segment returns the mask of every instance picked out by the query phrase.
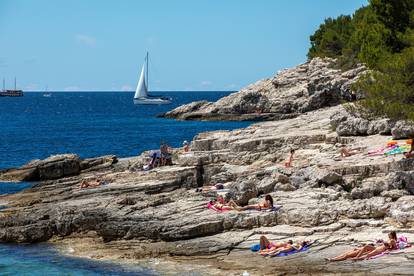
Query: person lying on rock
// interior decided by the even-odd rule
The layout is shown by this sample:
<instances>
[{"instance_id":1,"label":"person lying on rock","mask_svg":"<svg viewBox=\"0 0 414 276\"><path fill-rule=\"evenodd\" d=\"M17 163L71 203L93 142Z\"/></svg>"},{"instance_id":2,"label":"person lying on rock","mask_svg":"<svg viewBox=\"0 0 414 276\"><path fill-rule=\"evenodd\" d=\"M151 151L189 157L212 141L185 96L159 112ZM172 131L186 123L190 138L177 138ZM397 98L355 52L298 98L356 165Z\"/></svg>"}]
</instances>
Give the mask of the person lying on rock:
<instances>
[{"instance_id":1,"label":"person lying on rock","mask_svg":"<svg viewBox=\"0 0 414 276\"><path fill-rule=\"evenodd\" d=\"M340 150L340 157L343 158L358 154L358 152L359 154L361 149L359 148L348 149L345 145L342 145L342 146Z\"/></svg>"},{"instance_id":2,"label":"person lying on rock","mask_svg":"<svg viewBox=\"0 0 414 276\"><path fill-rule=\"evenodd\" d=\"M361 256L362 254L366 254L367 252L371 252L375 249L375 245L373 244L369 244L361 247L355 248L342 254L337 256L333 258L327 258L328 261L341 261L357 257L357 256Z\"/></svg>"},{"instance_id":3,"label":"person lying on rock","mask_svg":"<svg viewBox=\"0 0 414 276\"><path fill-rule=\"evenodd\" d=\"M92 181L83 180L80 185L80 189L89 188L95 188L102 185L105 185L109 182L103 178L97 178L96 180Z\"/></svg>"},{"instance_id":4,"label":"person lying on rock","mask_svg":"<svg viewBox=\"0 0 414 276\"><path fill-rule=\"evenodd\" d=\"M258 204L243 206L245 207L240 207L237 209L241 211L246 210L253 209L257 210L270 209L274 207L273 204L273 199L271 195L267 194L265 197L263 202Z\"/></svg>"},{"instance_id":5,"label":"person lying on rock","mask_svg":"<svg viewBox=\"0 0 414 276\"><path fill-rule=\"evenodd\" d=\"M398 249L398 242L397 235L395 231L391 231L388 235L389 240L387 242L383 242L383 244L375 248L371 251L361 254L359 254L353 258L350 259L353 260L367 260L386 251L390 250L394 250Z\"/></svg>"},{"instance_id":6,"label":"person lying on rock","mask_svg":"<svg viewBox=\"0 0 414 276\"><path fill-rule=\"evenodd\" d=\"M287 168L292 167L293 157L293 156L295 152L294 148L293 150L292 148L290 151L290 154L288 158L285 162L285 167Z\"/></svg>"},{"instance_id":7,"label":"person lying on rock","mask_svg":"<svg viewBox=\"0 0 414 276\"><path fill-rule=\"evenodd\" d=\"M286 245L282 247L276 248L272 250L269 250L268 255L273 255L273 256L277 255L281 253L287 253L292 251L295 250L299 251L300 250L304 247L310 244L309 243L308 241L302 241L304 242L296 243L286 243Z\"/></svg>"},{"instance_id":8,"label":"person lying on rock","mask_svg":"<svg viewBox=\"0 0 414 276\"><path fill-rule=\"evenodd\" d=\"M222 203L218 201L210 201L210 203L214 209L219 210L217 211L222 211L237 210L240 208L237 204L237 203L232 200L231 200L226 203Z\"/></svg>"},{"instance_id":9,"label":"person lying on rock","mask_svg":"<svg viewBox=\"0 0 414 276\"><path fill-rule=\"evenodd\" d=\"M271 251L272 251L279 248L285 247L289 244L293 244L293 242L294 241L290 240L287 242L270 242L267 238L266 236L261 236L260 239L260 247L259 254L263 254L261 255L267 254Z\"/></svg>"},{"instance_id":10,"label":"person lying on rock","mask_svg":"<svg viewBox=\"0 0 414 276\"><path fill-rule=\"evenodd\" d=\"M196 191L197 192L204 192L215 191L224 189L224 185L220 183L217 183L217 184L210 186L205 186L201 188L197 188Z\"/></svg>"},{"instance_id":11,"label":"person lying on rock","mask_svg":"<svg viewBox=\"0 0 414 276\"><path fill-rule=\"evenodd\" d=\"M387 247L391 246L396 248L397 244L397 240L396 231L391 231L388 236L389 238L389 242L385 242L380 246L376 248L374 244L370 244L351 250L333 258L329 258L326 260L333 261L341 261L350 259L355 260L363 259L367 257L365 256L371 255L367 258L374 256L381 253L385 251ZM375 252L375 254L371 253Z\"/></svg>"}]
</instances>

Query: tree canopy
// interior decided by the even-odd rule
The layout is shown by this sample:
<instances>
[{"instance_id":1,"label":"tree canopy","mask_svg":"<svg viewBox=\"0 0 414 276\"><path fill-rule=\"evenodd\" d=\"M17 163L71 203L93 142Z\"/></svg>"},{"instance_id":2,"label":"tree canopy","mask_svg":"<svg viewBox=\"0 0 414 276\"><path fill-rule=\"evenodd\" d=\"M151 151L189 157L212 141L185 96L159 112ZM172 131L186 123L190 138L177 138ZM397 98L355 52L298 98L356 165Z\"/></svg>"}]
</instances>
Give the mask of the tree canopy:
<instances>
[{"instance_id":1,"label":"tree canopy","mask_svg":"<svg viewBox=\"0 0 414 276\"><path fill-rule=\"evenodd\" d=\"M359 9L352 15L342 15L336 18L328 18L310 38L311 47L308 52L308 58L319 57L330 57L338 59L338 64L343 67L348 67L358 63L364 63L370 68L372 73L364 77L357 83L355 88L364 93L365 99L359 102L360 106L372 114L379 116L385 116L396 119L403 119L414 120L414 0L370 0L368 5Z\"/></svg>"}]
</instances>

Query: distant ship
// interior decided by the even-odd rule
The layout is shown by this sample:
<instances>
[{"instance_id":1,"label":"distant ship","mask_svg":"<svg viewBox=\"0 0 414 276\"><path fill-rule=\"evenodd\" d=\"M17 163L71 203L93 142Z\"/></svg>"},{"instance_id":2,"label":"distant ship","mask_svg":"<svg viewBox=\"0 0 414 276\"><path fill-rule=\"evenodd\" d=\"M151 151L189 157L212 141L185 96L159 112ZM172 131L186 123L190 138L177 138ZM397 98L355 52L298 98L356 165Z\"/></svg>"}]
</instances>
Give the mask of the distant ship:
<instances>
[{"instance_id":1,"label":"distant ship","mask_svg":"<svg viewBox=\"0 0 414 276\"><path fill-rule=\"evenodd\" d=\"M3 79L3 89L0 93L0 97L19 97L23 96L23 91L21 90L16 89L16 77L15 79L15 83L14 81L15 87L14 89L5 89L5 79Z\"/></svg>"},{"instance_id":2,"label":"distant ship","mask_svg":"<svg viewBox=\"0 0 414 276\"><path fill-rule=\"evenodd\" d=\"M43 92L43 97L51 97L52 95L52 94L48 92L48 88L47 85L44 94Z\"/></svg>"},{"instance_id":3,"label":"distant ship","mask_svg":"<svg viewBox=\"0 0 414 276\"><path fill-rule=\"evenodd\" d=\"M171 102L171 98L149 95L148 92L148 51L146 57L143 67L142 68L139 81L136 90L134 97L134 104L170 104ZM145 75L146 72L146 77Z\"/></svg>"}]
</instances>

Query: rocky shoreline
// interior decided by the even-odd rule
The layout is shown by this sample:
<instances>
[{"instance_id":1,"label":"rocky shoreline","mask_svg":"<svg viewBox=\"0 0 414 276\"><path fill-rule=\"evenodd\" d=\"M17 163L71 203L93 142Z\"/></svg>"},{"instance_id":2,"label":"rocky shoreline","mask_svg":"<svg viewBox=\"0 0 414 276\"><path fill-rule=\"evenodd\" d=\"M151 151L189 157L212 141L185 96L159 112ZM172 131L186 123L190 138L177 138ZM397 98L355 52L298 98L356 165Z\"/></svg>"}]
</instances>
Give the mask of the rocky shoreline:
<instances>
[{"instance_id":1,"label":"rocky shoreline","mask_svg":"<svg viewBox=\"0 0 414 276\"><path fill-rule=\"evenodd\" d=\"M399 139L409 136L412 130L407 124L385 120L369 121L351 114L339 104L344 100L354 98L349 86L366 70L362 65L345 73L332 68L332 60L316 59L293 69L284 71L269 80L262 81L214 103L192 104L181 107L166 116L181 119L211 119L208 114L218 114L215 119L239 117L241 113L251 114L260 120L267 114L274 117L269 121L254 124L244 129L201 133L192 140L190 153L177 152L174 156L174 165L146 171L140 169L145 164L147 152L132 158L117 158L113 156L84 160L74 155L57 156L41 161L32 162L22 168L0 171L0 180L38 180L34 187L17 194L0 196L0 205L10 206L0 211L0 242L30 242L50 241L64 247L71 247L75 255L100 259L138 260L156 258L187 264L195 264L206 268L205 273L213 275L239 275L246 270L252 275L299 274L336 274L353 275L388 274L411 275L414 270L414 249L410 248L373 260L357 262L327 262L324 258L331 257L355 246L385 237L393 229L414 241L414 159L407 159L402 156L367 155L367 151L384 146L391 135ZM198 187L221 183L232 191L227 195L242 205L260 200L256 197L259 192L270 193L279 209L274 212L248 211L233 211L218 213L206 208L209 198L194 190ZM249 251L249 247L257 242L261 234L277 241L290 239L315 241L314 245L307 251L285 257L265 258ZM95 179L106 176L110 184L88 189L78 189L82 179ZM362 152L345 158L338 158L340 145L362 148ZM284 168L283 163L292 147L296 150L292 168Z\"/></svg>"},{"instance_id":2,"label":"rocky shoreline","mask_svg":"<svg viewBox=\"0 0 414 276\"><path fill-rule=\"evenodd\" d=\"M271 78L261 80L215 102L200 101L181 106L173 110L161 115L161 117L172 118L182 120L223 120L246 121L267 121L289 119L304 113L326 107L337 105L344 101L355 100L360 97L351 90L352 84L356 82L360 76L367 72L367 68L363 65L357 65L353 68L344 72L336 68L334 59L326 59L317 58L293 68L283 70Z\"/></svg>"}]
</instances>

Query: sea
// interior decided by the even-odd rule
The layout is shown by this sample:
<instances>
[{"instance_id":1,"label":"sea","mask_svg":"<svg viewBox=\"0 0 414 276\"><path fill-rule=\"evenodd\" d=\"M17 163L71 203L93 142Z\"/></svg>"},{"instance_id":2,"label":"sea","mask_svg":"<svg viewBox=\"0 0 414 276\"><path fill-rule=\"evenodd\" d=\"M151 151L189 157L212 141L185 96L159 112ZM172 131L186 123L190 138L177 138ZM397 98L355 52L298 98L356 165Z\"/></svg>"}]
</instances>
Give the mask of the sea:
<instances>
[{"instance_id":1,"label":"sea","mask_svg":"<svg viewBox=\"0 0 414 276\"><path fill-rule=\"evenodd\" d=\"M196 134L206 131L219 130L229 130L248 126L252 122L213 122L179 121L171 119L160 118L156 116L183 104L201 100L214 101L229 94L230 92L173 91L175 92L158 92L159 95L172 97L173 101L171 105L133 105L133 92L56 92L47 97L39 92L26 92L24 97L0 97L0 169L17 167L35 159L42 159L54 154L74 153L84 158L113 154L119 157L135 156L146 150L158 149L162 142L174 147L181 147L184 141L191 141ZM126 265L73 257L61 254L57 249L47 243L30 245L0 244L0 275L161 275L157 272L137 265ZM0 183L0 195L14 193L30 187L31 183ZM0 206L0 211L8 206Z\"/></svg>"}]
</instances>

